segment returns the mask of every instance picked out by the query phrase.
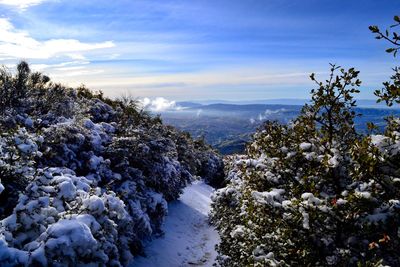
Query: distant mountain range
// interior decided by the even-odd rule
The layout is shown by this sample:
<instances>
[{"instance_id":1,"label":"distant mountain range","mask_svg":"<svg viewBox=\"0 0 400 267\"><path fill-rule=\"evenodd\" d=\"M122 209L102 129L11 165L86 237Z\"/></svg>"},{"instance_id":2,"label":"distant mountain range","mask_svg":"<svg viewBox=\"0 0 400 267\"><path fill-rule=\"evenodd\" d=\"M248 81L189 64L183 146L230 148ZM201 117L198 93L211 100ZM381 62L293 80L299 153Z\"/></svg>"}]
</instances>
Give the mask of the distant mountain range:
<instances>
[{"instance_id":1,"label":"distant mountain range","mask_svg":"<svg viewBox=\"0 0 400 267\"><path fill-rule=\"evenodd\" d=\"M221 104L245 105L259 104L270 105L298 105L302 106L310 101L307 99L287 99L281 98L283 99L275 99L253 100L242 100L244 101L236 100L207 100L189 101L177 102L177 105L185 106L189 106L191 105L196 106L200 105ZM357 104L359 107L378 108L389 108L383 103L376 103L376 99L357 99Z\"/></svg>"},{"instance_id":2,"label":"distant mountain range","mask_svg":"<svg viewBox=\"0 0 400 267\"><path fill-rule=\"evenodd\" d=\"M282 123L288 123L298 115L305 100L295 100L283 99L281 100L260 100L259 103L247 103L247 101L234 102L230 101L220 101L221 103L214 103L214 101L208 101L200 103L192 102L177 102L176 106L180 108L161 112L160 114L164 122L180 129L188 132L196 138L203 138L222 153L225 154L240 153L244 150L246 142L250 140L252 135L259 126L266 120L276 120ZM356 112L362 115L356 119L356 128L362 132L366 132L366 123L370 121L375 123L382 131L385 124L384 118L391 115L400 115L400 109L382 107L371 100L360 100Z\"/></svg>"}]
</instances>

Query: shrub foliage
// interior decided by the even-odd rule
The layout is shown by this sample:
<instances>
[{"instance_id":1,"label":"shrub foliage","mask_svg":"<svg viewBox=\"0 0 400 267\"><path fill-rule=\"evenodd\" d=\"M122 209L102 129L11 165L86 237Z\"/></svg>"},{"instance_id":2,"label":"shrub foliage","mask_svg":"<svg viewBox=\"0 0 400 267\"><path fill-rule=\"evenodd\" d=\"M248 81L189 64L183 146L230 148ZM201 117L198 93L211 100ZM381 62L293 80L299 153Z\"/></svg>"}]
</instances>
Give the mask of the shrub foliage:
<instances>
[{"instance_id":1,"label":"shrub foliage","mask_svg":"<svg viewBox=\"0 0 400 267\"><path fill-rule=\"evenodd\" d=\"M311 103L304 106L298 118L288 125L281 125L275 122L266 122L255 134L247 148L246 155L234 157L228 163L228 185L213 194L213 209L211 217L221 236L221 242L218 247L219 261L222 266L377 266L381 265L400 266L400 258L398 252L400 248L400 118L388 118L385 132L376 134L374 125L370 122L371 135L362 136L355 131L354 124L356 102L352 96L358 93L361 82L358 78L359 72L352 68L347 70L331 64L330 76L321 83L312 73L311 78L317 86L311 92ZM388 105L399 104L399 81L398 68L390 81L384 83L384 88L375 92L380 101L385 101ZM371 30L382 37L379 29L374 25ZM395 40L391 43L399 47L398 35L394 34ZM392 53L398 50L387 50Z\"/></svg>"}]
</instances>

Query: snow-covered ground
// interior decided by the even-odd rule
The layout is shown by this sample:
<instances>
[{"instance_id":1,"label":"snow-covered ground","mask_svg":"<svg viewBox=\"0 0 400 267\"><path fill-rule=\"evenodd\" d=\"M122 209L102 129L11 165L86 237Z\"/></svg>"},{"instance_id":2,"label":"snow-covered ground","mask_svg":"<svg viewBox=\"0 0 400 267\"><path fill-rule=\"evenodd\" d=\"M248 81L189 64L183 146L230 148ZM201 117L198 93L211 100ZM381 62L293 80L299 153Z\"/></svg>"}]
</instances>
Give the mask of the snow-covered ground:
<instances>
[{"instance_id":1,"label":"snow-covered ground","mask_svg":"<svg viewBox=\"0 0 400 267\"><path fill-rule=\"evenodd\" d=\"M135 259L131 266L138 267L172 267L195 266L212 266L217 255L215 250L215 246L219 241L218 233L208 223L208 213L210 210L210 196L214 189L203 182L195 182L186 188L180 199L169 204L169 213L167 217L163 228L165 232L164 236L154 240L148 244L145 249L147 257L140 257Z\"/></svg>"}]
</instances>

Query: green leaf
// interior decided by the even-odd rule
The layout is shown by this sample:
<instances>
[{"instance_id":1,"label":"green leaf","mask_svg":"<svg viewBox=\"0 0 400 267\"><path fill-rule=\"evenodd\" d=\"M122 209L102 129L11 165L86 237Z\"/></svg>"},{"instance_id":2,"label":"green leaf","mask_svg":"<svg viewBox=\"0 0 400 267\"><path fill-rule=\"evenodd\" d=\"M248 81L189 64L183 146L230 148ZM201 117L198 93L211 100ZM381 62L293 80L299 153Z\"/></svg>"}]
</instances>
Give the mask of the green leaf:
<instances>
[{"instance_id":1,"label":"green leaf","mask_svg":"<svg viewBox=\"0 0 400 267\"><path fill-rule=\"evenodd\" d=\"M379 31L379 30L378 26L374 25L373 26L369 26L369 30L374 33L378 33Z\"/></svg>"}]
</instances>

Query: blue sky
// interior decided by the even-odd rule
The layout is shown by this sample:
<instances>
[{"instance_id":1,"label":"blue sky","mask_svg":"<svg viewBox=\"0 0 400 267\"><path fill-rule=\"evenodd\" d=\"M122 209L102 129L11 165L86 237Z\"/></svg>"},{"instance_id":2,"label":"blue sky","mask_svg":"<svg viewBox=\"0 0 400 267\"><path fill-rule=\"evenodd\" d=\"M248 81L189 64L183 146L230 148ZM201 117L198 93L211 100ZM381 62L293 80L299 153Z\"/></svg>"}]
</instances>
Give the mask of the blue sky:
<instances>
[{"instance_id":1,"label":"blue sky","mask_svg":"<svg viewBox=\"0 0 400 267\"><path fill-rule=\"evenodd\" d=\"M33 68L47 73L55 80L74 86L84 83L92 89L100 89L110 96L128 94L137 97L164 97L175 100L219 99L232 100L242 100L284 98L307 98L309 91L313 86L308 77L314 71L322 80L327 74L330 62L360 70L363 86L360 98L373 98L373 89L379 88L382 81L388 78L397 60L385 53L386 43L375 40L367 27L372 24L385 26L391 24L393 16L400 13L400 2L393 0L345 0L299 0L168 0L156 1L100 0L96 1L66 0L0 0L0 63L10 66L23 59L31 63Z\"/></svg>"}]
</instances>

